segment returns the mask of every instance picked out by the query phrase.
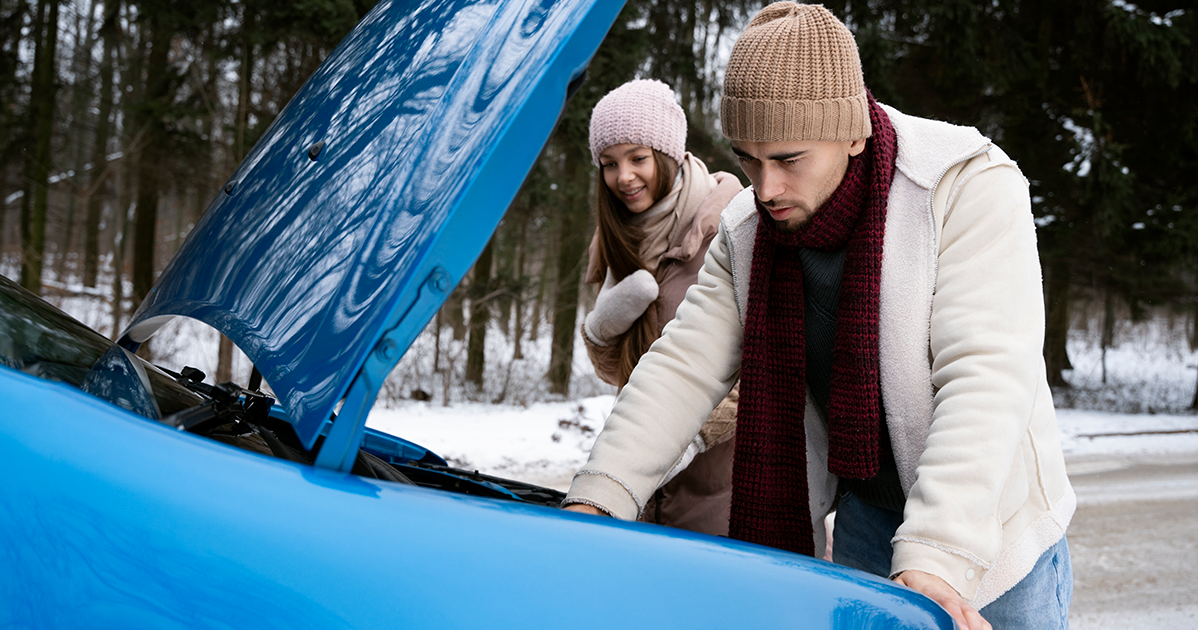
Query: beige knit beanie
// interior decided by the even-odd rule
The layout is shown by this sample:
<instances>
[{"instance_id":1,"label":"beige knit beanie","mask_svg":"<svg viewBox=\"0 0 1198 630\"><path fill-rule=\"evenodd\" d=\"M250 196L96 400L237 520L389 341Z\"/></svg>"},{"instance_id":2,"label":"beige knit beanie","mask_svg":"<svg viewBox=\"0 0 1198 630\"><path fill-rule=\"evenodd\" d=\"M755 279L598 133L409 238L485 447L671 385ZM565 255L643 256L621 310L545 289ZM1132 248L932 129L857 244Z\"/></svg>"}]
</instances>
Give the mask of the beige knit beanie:
<instances>
[{"instance_id":1,"label":"beige knit beanie","mask_svg":"<svg viewBox=\"0 0 1198 630\"><path fill-rule=\"evenodd\" d=\"M724 135L731 140L766 142L810 140L825 141L852 141L869 137L871 131L866 94L858 52L852 33L823 6L776 2L764 8L755 16L734 46L725 74L721 104L721 123Z\"/></svg>"}]
</instances>

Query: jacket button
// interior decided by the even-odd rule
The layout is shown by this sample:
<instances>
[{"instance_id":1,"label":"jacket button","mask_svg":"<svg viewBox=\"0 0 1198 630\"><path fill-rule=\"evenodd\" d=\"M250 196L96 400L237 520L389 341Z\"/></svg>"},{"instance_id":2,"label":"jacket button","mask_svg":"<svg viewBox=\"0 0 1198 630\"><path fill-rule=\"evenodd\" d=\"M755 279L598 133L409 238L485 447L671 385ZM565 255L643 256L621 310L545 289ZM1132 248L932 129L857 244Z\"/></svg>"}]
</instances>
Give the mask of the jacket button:
<instances>
[{"instance_id":1,"label":"jacket button","mask_svg":"<svg viewBox=\"0 0 1198 630\"><path fill-rule=\"evenodd\" d=\"M966 580L972 581L975 577L976 573L974 569L971 568L967 570L965 574Z\"/></svg>"}]
</instances>

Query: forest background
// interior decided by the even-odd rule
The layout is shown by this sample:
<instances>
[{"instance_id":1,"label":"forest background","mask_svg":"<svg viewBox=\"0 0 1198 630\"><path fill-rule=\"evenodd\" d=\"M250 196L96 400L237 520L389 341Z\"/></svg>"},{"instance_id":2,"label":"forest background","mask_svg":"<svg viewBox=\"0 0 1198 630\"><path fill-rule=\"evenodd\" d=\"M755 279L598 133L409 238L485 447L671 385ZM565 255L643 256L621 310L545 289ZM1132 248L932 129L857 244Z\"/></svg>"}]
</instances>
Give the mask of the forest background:
<instances>
[{"instance_id":1,"label":"forest background","mask_svg":"<svg viewBox=\"0 0 1198 630\"><path fill-rule=\"evenodd\" d=\"M1103 359L1120 325L1162 319L1193 352L1198 342L1198 18L1191 2L1103 0L869 0L858 2L824 2L856 34L867 84L877 98L906 112L979 128L1016 160L1030 183L1044 275L1047 312L1045 357L1054 391L1070 390L1070 329L1090 329ZM375 3L369 0L0 0L0 272L53 301L68 302L104 316L87 323L115 336L237 164L320 62ZM577 396L578 324L594 293L580 284L593 223L590 209L595 177L588 149L588 113L605 92L632 78L657 78L673 86L689 119L688 148L714 169L742 175L718 129L718 101L724 61L737 36L763 2L743 0L629 0L494 237L426 333L430 362L385 392L391 396L450 399L451 389L468 398L502 401L526 346L548 347L533 373L538 397ZM211 343L217 381L242 380L231 342ZM143 349L159 360L168 348Z\"/></svg>"}]
</instances>

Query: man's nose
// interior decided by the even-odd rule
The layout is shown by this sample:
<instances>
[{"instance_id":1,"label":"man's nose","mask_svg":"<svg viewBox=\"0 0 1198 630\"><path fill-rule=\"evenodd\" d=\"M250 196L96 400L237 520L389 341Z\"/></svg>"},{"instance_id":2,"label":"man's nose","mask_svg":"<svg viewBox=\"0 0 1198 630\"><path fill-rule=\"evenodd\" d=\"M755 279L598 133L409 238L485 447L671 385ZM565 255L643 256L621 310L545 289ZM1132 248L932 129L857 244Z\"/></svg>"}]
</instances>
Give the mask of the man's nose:
<instances>
[{"instance_id":1,"label":"man's nose","mask_svg":"<svg viewBox=\"0 0 1198 630\"><path fill-rule=\"evenodd\" d=\"M766 162L761 167L756 188L757 196L762 203L767 203L783 194L785 189L781 175Z\"/></svg>"}]
</instances>

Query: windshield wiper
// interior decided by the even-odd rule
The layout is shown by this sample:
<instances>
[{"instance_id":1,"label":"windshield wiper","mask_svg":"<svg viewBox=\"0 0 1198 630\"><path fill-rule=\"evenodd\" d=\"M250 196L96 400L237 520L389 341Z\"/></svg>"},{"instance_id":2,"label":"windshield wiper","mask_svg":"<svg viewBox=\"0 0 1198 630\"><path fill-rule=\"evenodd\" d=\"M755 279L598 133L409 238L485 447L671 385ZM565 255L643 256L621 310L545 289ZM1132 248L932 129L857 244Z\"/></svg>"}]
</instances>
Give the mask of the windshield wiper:
<instances>
[{"instance_id":1,"label":"windshield wiper","mask_svg":"<svg viewBox=\"0 0 1198 630\"><path fill-rule=\"evenodd\" d=\"M219 425L245 420L255 424L266 422L275 399L261 393L245 390L232 383L223 383L211 386L199 383L206 392L198 388L194 389L211 398L208 402L184 410L161 419L163 423L182 431L190 431L202 434Z\"/></svg>"}]
</instances>

